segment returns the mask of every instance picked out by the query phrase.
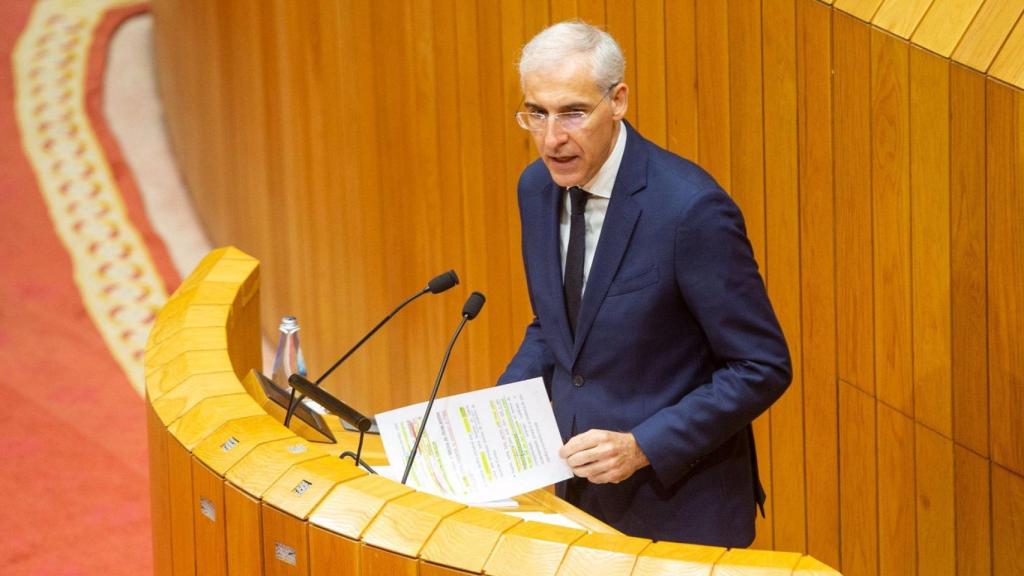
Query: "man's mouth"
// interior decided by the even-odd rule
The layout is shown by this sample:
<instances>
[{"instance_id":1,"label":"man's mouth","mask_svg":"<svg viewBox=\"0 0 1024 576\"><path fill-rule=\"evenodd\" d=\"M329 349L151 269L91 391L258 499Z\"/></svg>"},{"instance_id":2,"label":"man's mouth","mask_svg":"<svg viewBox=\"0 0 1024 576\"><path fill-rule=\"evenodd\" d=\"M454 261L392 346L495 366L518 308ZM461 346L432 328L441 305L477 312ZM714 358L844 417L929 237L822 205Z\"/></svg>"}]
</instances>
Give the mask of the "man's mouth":
<instances>
[{"instance_id":1,"label":"man's mouth","mask_svg":"<svg viewBox=\"0 0 1024 576\"><path fill-rule=\"evenodd\" d=\"M549 156L550 161L557 165L565 165L570 163L578 157L574 156Z\"/></svg>"}]
</instances>

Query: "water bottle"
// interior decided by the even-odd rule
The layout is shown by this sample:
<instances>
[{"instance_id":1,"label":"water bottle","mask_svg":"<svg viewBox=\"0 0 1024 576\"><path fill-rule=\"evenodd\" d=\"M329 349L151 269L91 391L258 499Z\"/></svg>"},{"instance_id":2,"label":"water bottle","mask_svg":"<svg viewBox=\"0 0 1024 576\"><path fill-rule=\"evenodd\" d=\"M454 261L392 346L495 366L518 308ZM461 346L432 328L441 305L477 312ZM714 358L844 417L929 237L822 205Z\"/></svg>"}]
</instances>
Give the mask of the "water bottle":
<instances>
[{"instance_id":1,"label":"water bottle","mask_svg":"<svg viewBox=\"0 0 1024 576\"><path fill-rule=\"evenodd\" d=\"M279 326L280 334L273 365L272 380L278 387L290 394L291 388L288 379L292 374L296 373L306 376L307 372L299 341L299 325L297 319L292 316L284 316Z\"/></svg>"}]
</instances>

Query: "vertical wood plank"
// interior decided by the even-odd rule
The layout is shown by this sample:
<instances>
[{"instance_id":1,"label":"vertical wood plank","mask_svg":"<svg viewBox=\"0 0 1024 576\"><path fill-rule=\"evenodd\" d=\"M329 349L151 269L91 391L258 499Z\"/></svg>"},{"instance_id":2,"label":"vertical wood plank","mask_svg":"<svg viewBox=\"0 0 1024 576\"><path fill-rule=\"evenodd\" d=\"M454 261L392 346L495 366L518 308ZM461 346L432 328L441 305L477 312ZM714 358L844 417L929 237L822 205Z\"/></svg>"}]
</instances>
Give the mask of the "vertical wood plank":
<instances>
[{"instance_id":1,"label":"vertical wood plank","mask_svg":"<svg viewBox=\"0 0 1024 576\"><path fill-rule=\"evenodd\" d=\"M197 513L194 517L196 552L196 572L199 576L227 574L226 531L225 524L224 479L205 466L193 456L192 466L193 484L193 493L191 503ZM201 512L205 509L211 512L210 517Z\"/></svg>"},{"instance_id":2,"label":"vertical wood plank","mask_svg":"<svg viewBox=\"0 0 1024 576\"><path fill-rule=\"evenodd\" d=\"M228 573L231 576L241 576L263 573L262 540L262 526L259 501L231 484L226 482L224 499L225 531L232 536L226 542Z\"/></svg>"},{"instance_id":3,"label":"vertical wood plank","mask_svg":"<svg viewBox=\"0 0 1024 576\"><path fill-rule=\"evenodd\" d=\"M991 469L992 475L992 535L993 575L1014 575L1024 573L1024 554L1020 554L1024 546L1024 478L998 465L993 465Z\"/></svg>"},{"instance_id":4,"label":"vertical wood plank","mask_svg":"<svg viewBox=\"0 0 1024 576\"><path fill-rule=\"evenodd\" d=\"M155 576L170 576L173 572L170 490L168 451L170 435L152 407L147 396L146 411L147 421L151 519L153 550L153 568Z\"/></svg>"},{"instance_id":5,"label":"vertical wood plank","mask_svg":"<svg viewBox=\"0 0 1024 576\"><path fill-rule=\"evenodd\" d=\"M731 150L729 106L730 102L728 24L728 6L726 2L696 2L696 43L701 48L696 51L697 63L698 121L698 163L711 174L726 191L732 190L730 160Z\"/></svg>"},{"instance_id":6,"label":"vertical wood plank","mask_svg":"<svg viewBox=\"0 0 1024 576\"><path fill-rule=\"evenodd\" d=\"M833 191L833 174L831 10L815 0L797 0L797 80L799 155L801 293L804 403L804 435L806 470L807 553L831 566L840 566L840 533L839 510L837 351L835 257L835 203Z\"/></svg>"},{"instance_id":7,"label":"vertical wood plank","mask_svg":"<svg viewBox=\"0 0 1024 576\"><path fill-rule=\"evenodd\" d=\"M726 53L722 63L728 66L727 121L723 126L731 143L730 156L727 163L729 167L729 185L727 189L742 211L749 239L770 293L772 285L766 265L765 163L764 152L764 117L762 101L762 22L760 1L733 0L722 4L727 32ZM765 505L765 517L757 516L754 548L767 548L776 546L774 538L776 499L774 488L774 449L772 445L772 415L770 410L754 422L755 442L758 447L759 473L767 498ZM703 91L699 98L699 104L713 96ZM703 4L698 3L698 11L703 10Z\"/></svg>"},{"instance_id":8,"label":"vertical wood plank","mask_svg":"<svg viewBox=\"0 0 1024 576\"><path fill-rule=\"evenodd\" d=\"M728 191L742 211L748 236L751 242L755 258L764 274L766 270L766 195L772 193L764 188L766 175L771 173L770 162L765 163L766 144L778 144L771 141L770 128L778 128L784 121L771 125L775 118L765 117L771 110L766 86L762 83L762 13L760 0L729 0L727 10L729 34L728 40L729 86L729 138L732 143L729 163L731 184ZM766 30L770 24L765 22Z\"/></svg>"},{"instance_id":9,"label":"vertical wood plank","mask_svg":"<svg viewBox=\"0 0 1024 576\"><path fill-rule=\"evenodd\" d=\"M872 75L871 118L871 174L874 239L874 273L877 398L907 415L914 415L912 370L911 292L910 192L909 185L909 119L908 48L906 44L884 33L872 30L871 35Z\"/></svg>"},{"instance_id":10,"label":"vertical wood plank","mask_svg":"<svg viewBox=\"0 0 1024 576\"><path fill-rule=\"evenodd\" d=\"M1024 353L1024 298L1024 220L1024 95L989 79L987 108L988 146L987 215L988 231L988 318L991 454L992 461L1018 474L1024 474L1024 389L1024 373L1020 363Z\"/></svg>"},{"instance_id":11,"label":"vertical wood plank","mask_svg":"<svg viewBox=\"0 0 1024 576\"><path fill-rule=\"evenodd\" d=\"M918 574L951 575L957 574L956 554L954 453L952 440L918 423L915 429L916 496Z\"/></svg>"},{"instance_id":12,"label":"vertical wood plank","mask_svg":"<svg viewBox=\"0 0 1024 576\"><path fill-rule=\"evenodd\" d=\"M951 284L952 368L954 441L986 457L989 452L988 373L987 350L987 278L981 271L987 268L986 233L986 146L985 78L979 73L958 65L952 65L950 77L951 234L952 256Z\"/></svg>"},{"instance_id":13,"label":"vertical wood plank","mask_svg":"<svg viewBox=\"0 0 1024 576\"><path fill-rule=\"evenodd\" d=\"M513 267L514 256L520 253L519 244L510 242L510 228L506 224L512 219L519 219L513 202L493 201L491 190L482 186L471 192L481 198L483 206L480 212L473 216L487 224L489 230L467 243L487 238L488 254L485 283L474 289L483 291L489 298L487 311L476 319L481 325L474 327L487 335L489 354L485 362L477 361L472 364L481 365L480 376L456 386L453 380L448 393L460 392L491 384L504 369L519 343L518 336L505 328L510 325L513 315L511 306L523 299L513 299L510 290L513 276L523 277L522 267ZM493 73L505 64L501 41L501 7L495 2L481 2L477 17L477 25L480 30L479 90L481 95L481 134L484 145L495 150L484 155L482 167L484 182L495 181L500 184L500 176L506 172L505 155L501 147L505 137L504 120L495 114L496 108L504 97L503 79Z\"/></svg>"},{"instance_id":14,"label":"vertical wood plank","mask_svg":"<svg viewBox=\"0 0 1024 576\"><path fill-rule=\"evenodd\" d=\"M636 71L637 81L634 102L637 107L638 128L645 138L665 148L668 144L666 114L666 66L665 9L664 0L636 0Z\"/></svg>"},{"instance_id":15,"label":"vertical wood plank","mask_svg":"<svg viewBox=\"0 0 1024 576\"><path fill-rule=\"evenodd\" d=\"M390 576L418 576L418 564L416 559L408 557L372 546L362 544L361 549L360 565L364 574L386 574Z\"/></svg>"},{"instance_id":16,"label":"vertical wood plank","mask_svg":"<svg viewBox=\"0 0 1024 576\"><path fill-rule=\"evenodd\" d=\"M580 19L593 25L603 27L606 21L605 10L605 4L603 0L578 0L578 10Z\"/></svg>"},{"instance_id":17,"label":"vertical wood plank","mask_svg":"<svg viewBox=\"0 0 1024 576\"><path fill-rule=\"evenodd\" d=\"M873 321L874 299L872 279L873 262L872 203L870 179L864 176L871 173L870 54L870 36L867 28L848 16L835 14L833 18L834 92L833 120L835 156L836 272L839 377L873 396L875 392L874 363L875 330Z\"/></svg>"},{"instance_id":18,"label":"vertical wood plank","mask_svg":"<svg viewBox=\"0 0 1024 576\"><path fill-rule=\"evenodd\" d=\"M949 62L913 47L910 52L911 201L913 350L913 391L915 406L915 420L952 439L951 336L951 304L950 185Z\"/></svg>"},{"instance_id":19,"label":"vertical wood plank","mask_svg":"<svg viewBox=\"0 0 1024 576\"><path fill-rule=\"evenodd\" d=\"M606 0L607 31L615 38L623 52L626 60L625 82L632 89L638 88L638 66L629 64L638 62L638 53L636 33L636 8L634 0ZM637 100L634 98L626 113L626 118L633 126L638 126L638 113Z\"/></svg>"},{"instance_id":20,"label":"vertical wood plank","mask_svg":"<svg viewBox=\"0 0 1024 576\"><path fill-rule=\"evenodd\" d=\"M671 72L666 74L667 129L668 149L677 154L689 159L698 159L698 118L697 85L696 0L679 0L670 2L665 5L666 69Z\"/></svg>"},{"instance_id":21,"label":"vertical wood plank","mask_svg":"<svg viewBox=\"0 0 1024 576\"><path fill-rule=\"evenodd\" d=\"M856 576L877 574L879 537L878 516L878 493L876 427L876 401L859 389L845 382L839 382L839 425L841 532L841 572L848 576Z\"/></svg>"},{"instance_id":22,"label":"vertical wood plank","mask_svg":"<svg viewBox=\"0 0 1024 576\"><path fill-rule=\"evenodd\" d=\"M550 0L550 14L551 22L555 23L575 18L578 10L576 0Z\"/></svg>"},{"instance_id":23,"label":"vertical wood plank","mask_svg":"<svg viewBox=\"0 0 1024 576\"><path fill-rule=\"evenodd\" d=\"M916 573L916 524L914 451L915 447L915 433L913 420L882 402L877 402L878 410L878 539L879 575L907 575Z\"/></svg>"},{"instance_id":24,"label":"vertical wood plank","mask_svg":"<svg viewBox=\"0 0 1024 576\"><path fill-rule=\"evenodd\" d=\"M434 2L433 35L435 40L434 73L436 81L437 149L445 155L457 155L462 145L460 131L461 122L452 116L452 107L460 108L459 80L459 68L452 64L458 60L459 46L456 31L455 0L438 0ZM440 214L441 230L448 230L454 233L443 235L442 252L461 267L457 270L463 283L467 283L470 273L467 269L469 261L464 235L454 232L464 230L468 215L463 206L462 192L463 186L463 176L460 161L441 161L438 165L440 193L437 203L444 208ZM456 383L470 381L469 364L465 362L452 362L447 370L446 380ZM458 318L463 304L459 298L446 299L442 307L446 319ZM524 10L524 14L542 18L542 23L529 33L530 38L547 24L547 11L535 7ZM449 337L450 326L444 324L442 330L445 338Z\"/></svg>"},{"instance_id":25,"label":"vertical wood plank","mask_svg":"<svg viewBox=\"0 0 1024 576\"><path fill-rule=\"evenodd\" d=\"M338 574L355 575L362 574L360 563L360 542L350 539L328 531L311 524L308 529L309 539L310 576L329 576Z\"/></svg>"},{"instance_id":26,"label":"vertical wood plank","mask_svg":"<svg viewBox=\"0 0 1024 576\"><path fill-rule=\"evenodd\" d=\"M777 550L806 552L806 527L803 396L800 271L800 200L798 161L796 13L794 0L765 0L764 5L763 32L764 66L764 162L766 229L766 280L769 295L787 340L794 368L792 384L771 410L772 479L774 543ZM734 183L742 162L737 158L733 163ZM738 146L741 136L735 133L733 148ZM734 95L745 90L737 84ZM733 29L742 32L743 28L734 25Z\"/></svg>"},{"instance_id":27,"label":"vertical wood plank","mask_svg":"<svg viewBox=\"0 0 1024 576\"><path fill-rule=\"evenodd\" d=\"M956 445L954 454L955 478L955 504L956 510L955 523L957 574L963 576L982 576L991 574L991 536L990 465L988 460L963 447Z\"/></svg>"},{"instance_id":28,"label":"vertical wood plank","mask_svg":"<svg viewBox=\"0 0 1024 576\"><path fill-rule=\"evenodd\" d=\"M175 440L168 442L168 472L170 480L169 500L170 504L170 522L173 574L177 576L189 576L195 574L195 556L193 492L191 463L192 457L188 450Z\"/></svg>"},{"instance_id":29,"label":"vertical wood plank","mask_svg":"<svg viewBox=\"0 0 1024 576\"><path fill-rule=\"evenodd\" d=\"M309 574L309 555L308 524L300 519L280 511L264 503L261 507L261 513L263 528L263 560L266 576L300 576ZM293 554L277 554L283 551L285 546Z\"/></svg>"}]
</instances>

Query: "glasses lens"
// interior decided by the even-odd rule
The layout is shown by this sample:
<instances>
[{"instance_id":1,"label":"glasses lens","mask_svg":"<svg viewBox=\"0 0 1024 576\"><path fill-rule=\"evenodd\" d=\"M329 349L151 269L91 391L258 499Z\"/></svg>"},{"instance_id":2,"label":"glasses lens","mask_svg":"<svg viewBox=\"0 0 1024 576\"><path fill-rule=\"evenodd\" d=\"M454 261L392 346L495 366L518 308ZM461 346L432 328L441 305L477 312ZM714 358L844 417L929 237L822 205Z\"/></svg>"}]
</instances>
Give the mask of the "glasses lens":
<instances>
[{"instance_id":1,"label":"glasses lens","mask_svg":"<svg viewBox=\"0 0 1024 576\"><path fill-rule=\"evenodd\" d=\"M559 114L555 116L560 127L561 128L566 131L573 131L581 127L588 113L578 111Z\"/></svg>"}]
</instances>

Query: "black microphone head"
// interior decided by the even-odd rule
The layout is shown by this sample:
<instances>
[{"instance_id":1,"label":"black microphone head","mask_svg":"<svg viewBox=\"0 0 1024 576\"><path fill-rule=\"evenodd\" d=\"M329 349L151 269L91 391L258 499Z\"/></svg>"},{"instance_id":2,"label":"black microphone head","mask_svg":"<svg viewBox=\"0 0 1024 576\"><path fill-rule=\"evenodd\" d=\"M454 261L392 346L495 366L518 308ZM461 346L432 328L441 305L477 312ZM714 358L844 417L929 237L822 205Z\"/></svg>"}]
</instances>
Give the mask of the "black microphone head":
<instances>
[{"instance_id":1,"label":"black microphone head","mask_svg":"<svg viewBox=\"0 0 1024 576\"><path fill-rule=\"evenodd\" d=\"M479 292L473 292L469 297L463 307L462 314L466 319L471 320L477 316L481 310L486 300L485 296Z\"/></svg>"},{"instance_id":2,"label":"black microphone head","mask_svg":"<svg viewBox=\"0 0 1024 576\"><path fill-rule=\"evenodd\" d=\"M459 279L454 270L450 270L435 277L428 282L427 288L431 293L436 294L446 291L459 283Z\"/></svg>"}]
</instances>

